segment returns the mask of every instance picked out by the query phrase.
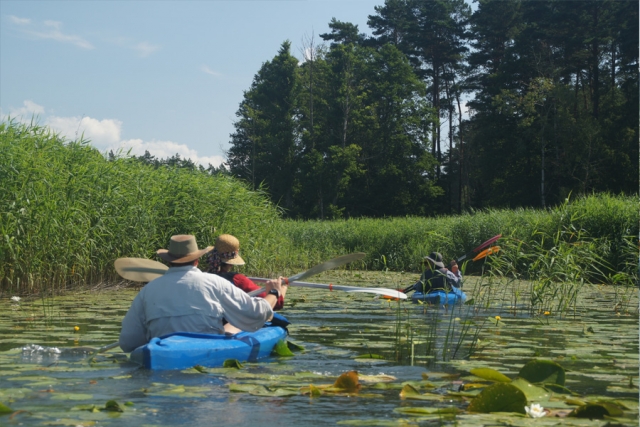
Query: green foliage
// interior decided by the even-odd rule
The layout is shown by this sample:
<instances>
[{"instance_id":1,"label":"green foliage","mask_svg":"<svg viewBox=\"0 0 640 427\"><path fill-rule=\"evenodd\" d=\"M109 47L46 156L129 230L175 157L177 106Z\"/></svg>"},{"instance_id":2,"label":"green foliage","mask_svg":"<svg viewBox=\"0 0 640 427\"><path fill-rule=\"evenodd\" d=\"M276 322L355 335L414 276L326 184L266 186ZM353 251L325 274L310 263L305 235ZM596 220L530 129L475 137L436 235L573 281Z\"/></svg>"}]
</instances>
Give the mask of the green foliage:
<instances>
[{"instance_id":1,"label":"green foliage","mask_svg":"<svg viewBox=\"0 0 640 427\"><path fill-rule=\"evenodd\" d=\"M375 219L360 218L328 222L318 221L283 221L281 231L294 246L307 253L311 259L327 259L337 253L363 252L368 253L364 263L366 269L421 272L423 257L432 251L442 252L445 261L459 257L494 235L504 234L498 242L502 249L499 253L477 262L466 262L463 268L470 273L489 267L497 276L563 283L576 286L583 282L595 280L612 281L616 274L620 282L631 286L637 278L637 250L634 245L638 231L637 198L604 194L578 198L555 209L545 210L524 209L508 210L492 209L464 215L432 218L411 217ZM355 262L349 267L359 269L364 266Z\"/></svg>"},{"instance_id":2,"label":"green foliage","mask_svg":"<svg viewBox=\"0 0 640 427\"><path fill-rule=\"evenodd\" d=\"M218 233L231 233L239 237L247 260L253 269L269 271L276 260L276 248L284 246L275 226L279 218L278 210L259 192L253 192L237 181L224 175L212 176L203 171L186 168L155 167L125 156L108 160L84 141L65 141L41 126L2 122L0 126L0 181L4 190L0 193L0 286L3 291L18 293L34 292L44 288L55 289L116 279L113 260L125 256L152 258L157 249L166 247L171 235L184 233L195 234L200 246L211 244ZM247 228L247 223L261 230L257 235Z\"/></svg>"}]
</instances>

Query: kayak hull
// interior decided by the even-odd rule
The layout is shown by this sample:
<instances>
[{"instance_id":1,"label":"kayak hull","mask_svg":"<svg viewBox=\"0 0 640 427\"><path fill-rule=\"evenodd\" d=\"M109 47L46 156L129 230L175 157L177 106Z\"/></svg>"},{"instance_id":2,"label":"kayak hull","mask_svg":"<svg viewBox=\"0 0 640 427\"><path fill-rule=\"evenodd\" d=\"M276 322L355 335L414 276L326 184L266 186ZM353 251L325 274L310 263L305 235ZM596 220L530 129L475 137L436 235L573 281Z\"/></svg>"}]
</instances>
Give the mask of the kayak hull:
<instances>
[{"instance_id":1,"label":"kayak hull","mask_svg":"<svg viewBox=\"0 0 640 427\"><path fill-rule=\"evenodd\" d=\"M130 360L141 365L145 368L155 370L163 370L184 369L199 365L205 367L221 367L226 359L236 359L240 362L255 362L270 356L276 344L287 337L287 330L279 326L268 326L253 332L243 332L233 335L226 335L180 332L152 339L147 344L136 349L130 354Z\"/></svg>"},{"instance_id":2,"label":"kayak hull","mask_svg":"<svg viewBox=\"0 0 640 427\"><path fill-rule=\"evenodd\" d=\"M414 292L411 297L413 303L417 303L419 302L436 305L452 305L464 303L467 298L466 294L461 290L457 288L453 288L451 291L447 292L440 290L432 291L425 294L421 292Z\"/></svg>"}]
</instances>

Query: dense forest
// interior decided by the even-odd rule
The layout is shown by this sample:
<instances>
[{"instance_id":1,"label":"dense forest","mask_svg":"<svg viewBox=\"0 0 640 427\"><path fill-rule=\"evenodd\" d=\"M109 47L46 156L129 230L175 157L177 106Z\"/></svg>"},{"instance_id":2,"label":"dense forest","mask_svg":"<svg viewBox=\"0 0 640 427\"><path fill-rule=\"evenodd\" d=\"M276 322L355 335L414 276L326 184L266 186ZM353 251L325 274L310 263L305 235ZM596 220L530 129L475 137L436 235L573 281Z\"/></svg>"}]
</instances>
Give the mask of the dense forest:
<instances>
[{"instance_id":1,"label":"dense forest","mask_svg":"<svg viewBox=\"0 0 640 427\"><path fill-rule=\"evenodd\" d=\"M638 1L476 0L472 6L462 0L388 0L368 17L369 36L352 23L331 20L330 32L305 38L300 60L292 53L290 41L284 41L275 56L258 70L239 107L225 171L269 193L290 218L319 219L460 213L480 208L547 207L556 205L569 196L602 192L633 194L638 193L638 60Z\"/></svg>"}]
</instances>

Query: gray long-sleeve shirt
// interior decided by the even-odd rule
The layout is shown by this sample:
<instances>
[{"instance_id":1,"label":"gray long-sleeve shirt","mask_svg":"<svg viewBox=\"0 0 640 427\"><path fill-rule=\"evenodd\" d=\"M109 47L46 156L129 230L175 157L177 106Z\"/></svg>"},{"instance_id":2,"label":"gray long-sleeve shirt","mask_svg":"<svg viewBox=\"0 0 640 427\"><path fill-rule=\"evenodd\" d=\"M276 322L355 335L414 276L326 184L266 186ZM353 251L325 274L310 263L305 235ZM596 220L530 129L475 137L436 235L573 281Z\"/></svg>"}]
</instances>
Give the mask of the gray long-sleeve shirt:
<instances>
[{"instance_id":1,"label":"gray long-sleeve shirt","mask_svg":"<svg viewBox=\"0 0 640 427\"><path fill-rule=\"evenodd\" d=\"M224 333L223 318L236 327L248 331L254 331L262 327L273 315L272 307L265 299L250 297L243 291L219 276L203 272L193 265L185 267L172 267L162 276L150 282L138 293L123 320L119 343L123 351L129 352L146 343L152 338L175 332Z\"/></svg>"}]
</instances>

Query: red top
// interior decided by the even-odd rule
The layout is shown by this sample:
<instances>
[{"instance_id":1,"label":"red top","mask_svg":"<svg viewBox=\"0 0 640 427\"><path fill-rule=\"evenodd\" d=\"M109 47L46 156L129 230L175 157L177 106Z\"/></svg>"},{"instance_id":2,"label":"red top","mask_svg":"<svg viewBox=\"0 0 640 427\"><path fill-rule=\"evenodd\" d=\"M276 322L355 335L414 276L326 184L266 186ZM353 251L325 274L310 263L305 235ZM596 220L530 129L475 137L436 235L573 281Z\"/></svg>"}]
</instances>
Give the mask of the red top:
<instances>
[{"instance_id":1,"label":"red top","mask_svg":"<svg viewBox=\"0 0 640 427\"><path fill-rule=\"evenodd\" d=\"M232 283L237 287L248 293L261 288L253 282L246 276L242 274L238 273L233 273ZM280 296L273 310L282 310L284 303L284 297ZM255 296L262 298L266 297L266 292L263 292ZM221 276L229 280L229 276L228 278L223 272Z\"/></svg>"}]
</instances>

